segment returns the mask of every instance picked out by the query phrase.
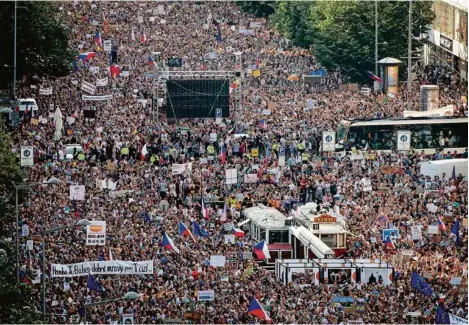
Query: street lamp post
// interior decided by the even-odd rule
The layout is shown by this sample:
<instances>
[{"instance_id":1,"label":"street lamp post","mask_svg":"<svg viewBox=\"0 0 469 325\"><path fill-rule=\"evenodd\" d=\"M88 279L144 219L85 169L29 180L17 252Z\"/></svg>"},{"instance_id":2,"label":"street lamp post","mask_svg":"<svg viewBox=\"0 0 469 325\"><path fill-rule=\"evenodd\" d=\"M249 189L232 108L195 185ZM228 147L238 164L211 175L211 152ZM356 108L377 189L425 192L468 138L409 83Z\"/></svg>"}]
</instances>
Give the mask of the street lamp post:
<instances>
[{"instance_id":1,"label":"street lamp post","mask_svg":"<svg viewBox=\"0 0 469 325\"><path fill-rule=\"evenodd\" d=\"M98 302L86 304L84 306L84 321L85 325L87 324L87 308L93 307L95 306L102 305L115 302L124 301L136 300L136 299L140 298L141 295L135 292L131 291L127 293L121 298L114 299L104 300Z\"/></svg>"},{"instance_id":2,"label":"street lamp post","mask_svg":"<svg viewBox=\"0 0 469 325\"><path fill-rule=\"evenodd\" d=\"M46 235L50 233L66 229L69 229L78 226L83 226L83 227L91 224L91 222L85 219L81 219L72 225L69 225L63 226L47 229L43 231L42 250L42 304L43 314L45 317L46 311L46 294L45 273L45 257L46 239Z\"/></svg>"},{"instance_id":3,"label":"street lamp post","mask_svg":"<svg viewBox=\"0 0 469 325\"><path fill-rule=\"evenodd\" d=\"M408 61L407 66L408 64L407 70L408 68L407 81L407 110L411 110L411 102L410 98L411 92L411 76L412 54L412 0L409 0L409 10L408 14L409 18L408 25Z\"/></svg>"},{"instance_id":4,"label":"street lamp post","mask_svg":"<svg viewBox=\"0 0 469 325\"><path fill-rule=\"evenodd\" d=\"M19 283L19 228L19 209L18 190L21 189L28 189L35 186L40 185L52 185L57 183L55 182L49 181L47 182L25 183L17 183L13 182L13 186L15 187L16 195L15 205L16 223L16 238L15 236L16 242L16 273L17 283Z\"/></svg>"}]
</instances>

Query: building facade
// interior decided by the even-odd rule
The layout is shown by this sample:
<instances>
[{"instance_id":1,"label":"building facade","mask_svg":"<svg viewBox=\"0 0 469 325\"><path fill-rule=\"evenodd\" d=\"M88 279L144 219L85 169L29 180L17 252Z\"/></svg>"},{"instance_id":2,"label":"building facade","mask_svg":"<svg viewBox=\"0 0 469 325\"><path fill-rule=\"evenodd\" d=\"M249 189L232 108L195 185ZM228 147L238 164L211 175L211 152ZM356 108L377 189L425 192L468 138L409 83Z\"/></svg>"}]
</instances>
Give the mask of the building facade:
<instances>
[{"instance_id":1,"label":"building facade","mask_svg":"<svg viewBox=\"0 0 469 325\"><path fill-rule=\"evenodd\" d=\"M445 63L449 65L467 80L468 70L468 4L467 0L437 0L433 2L433 10L436 16L434 21L430 27L428 34L430 43L424 46L424 53L423 57L425 65L431 65L444 66Z\"/></svg>"}]
</instances>

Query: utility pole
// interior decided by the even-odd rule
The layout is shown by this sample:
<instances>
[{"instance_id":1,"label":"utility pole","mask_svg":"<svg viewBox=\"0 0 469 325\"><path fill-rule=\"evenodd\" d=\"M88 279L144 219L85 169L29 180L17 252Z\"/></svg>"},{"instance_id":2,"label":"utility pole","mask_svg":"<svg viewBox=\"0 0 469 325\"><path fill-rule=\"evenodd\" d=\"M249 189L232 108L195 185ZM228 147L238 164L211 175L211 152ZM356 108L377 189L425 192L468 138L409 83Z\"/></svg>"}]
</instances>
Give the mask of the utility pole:
<instances>
[{"instance_id":1,"label":"utility pole","mask_svg":"<svg viewBox=\"0 0 469 325\"><path fill-rule=\"evenodd\" d=\"M14 57L13 68L13 96L16 101L16 82L17 56L17 50L16 46L17 40L17 1L15 1L14 8L14 45L13 49L14 53L13 52Z\"/></svg>"},{"instance_id":2,"label":"utility pole","mask_svg":"<svg viewBox=\"0 0 469 325\"><path fill-rule=\"evenodd\" d=\"M375 0L375 75L378 76L378 0Z\"/></svg>"},{"instance_id":3,"label":"utility pole","mask_svg":"<svg viewBox=\"0 0 469 325\"><path fill-rule=\"evenodd\" d=\"M409 11L408 16L409 14L408 29L408 61L407 65L408 65L407 86L407 110L412 110L411 107L411 98L410 100L411 92L411 77L412 55L412 0L409 0Z\"/></svg>"}]
</instances>

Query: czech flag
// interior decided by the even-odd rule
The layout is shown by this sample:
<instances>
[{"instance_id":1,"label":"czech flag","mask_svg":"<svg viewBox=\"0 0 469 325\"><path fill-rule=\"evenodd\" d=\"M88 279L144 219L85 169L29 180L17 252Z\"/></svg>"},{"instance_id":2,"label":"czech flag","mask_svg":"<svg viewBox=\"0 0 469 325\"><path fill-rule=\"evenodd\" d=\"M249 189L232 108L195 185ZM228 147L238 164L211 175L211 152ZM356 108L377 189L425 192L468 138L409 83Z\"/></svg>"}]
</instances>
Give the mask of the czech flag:
<instances>
[{"instance_id":1,"label":"czech flag","mask_svg":"<svg viewBox=\"0 0 469 325\"><path fill-rule=\"evenodd\" d=\"M178 223L178 231L179 235L183 237L185 236L189 236L193 238L195 242L195 239L189 229L180 221Z\"/></svg>"},{"instance_id":2,"label":"czech flag","mask_svg":"<svg viewBox=\"0 0 469 325\"><path fill-rule=\"evenodd\" d=\"M243 237L245 236L245 232L242 230L238 228L233 228L234 232L234 236L237 237Z\"/></svg>"},{"instance_id":3,"label":"czech flag","mask_svg":"<svg viewBox=\"0 0 469 325\"><path fill-rule=\"evenodd\" d=\"M147 153L148 155L147 145L145 144L142 149L141 154L141 160L145 160L146 158Z\"/></svg>"},{"instance_id":4,"label":"czech flag","mask_svg":"<svg viewBox=\"0 0 469 325\"><path fill-rule=\"evenodd\" d=\"M151 54L148 58L148 64L155 66L156 66L156 63L151 56Z\"/></svg>"},{"instance_id":5,"label":"czech flag","mask_svg":"<svg viewBox=\"0 0 469 325\"><path fill-rule=\"evenodd\" d=\"M147 38L144 30L141 38L142 45L143 43L144 45L147 41Z\"/></svg>"},{"instance_id":6,"label":"czech flag","mask_svg":"<svg viewBox=\"0 0 469 325\"><path fill-rule=\"evenodd\" d=\"M94 52L87 52L79 54L79 57L82 61L86 61L90 59L95 57L96 55L96 53Z\"/></svg>"},{"instance_id":7,"label":"czech flag","mask_svg":"<svg viewBox=\"0 0 469 325\"><path fill-rule=\"evenodd\" d=\"M446 227L444 223L441 219L440 217L437 217L438 220L437 225L438 223L438 228L442 231L446 231Z\"/></svg>"},{"instance_id":8,"label":"czech flag","mask_svg":"<svg viewBox=\"0 0 469 325\"><path fill-rule=\"evenodd\" d=\"M209 215L208 211L205 207L205 204L203 198L202 199L202 204L201 211L204 218L208 220L209 219Z\"/></svg>"},{"instance_id":9,"label":"czech flag","mask_svg":"<svg viewBox=\"0 0 469 325\"><path fill-rule=\"evenodd\" d=\"M26 272L21 269L19 271L19 278L21 282L26 284L31 285L33 284L31 279L27 276Z\"/></svg>"},{"instance_id":10,"label":"czech flag","mask_svg":"<svg viewBox=\"0 0 469 325\"><path fill-rule=\"evenodd\" d=\"M256 255L259 260L270 259L270 255L267 244L266 245L265 240L263 240L257 244L253 247L253 249Z\"/></svg>"},{"instance_id":11,"label":"czech flag","mask_svg":"<svg viewBox=\"0 0 469 325\"><path fill-rule=\"evenodd\" d=\"M226 150L224 146L221 146L220 149L220 160L222 164L225 164L226 162Z\"/></svg>"},{"instance_id":12,"label":"czech flag","mask_svg":"<svg viewBox=\"0 0 469 325\"><path fill-rule=\"evenodd\" d=\"M369 71L367 71L367 73L368 77L375 81L379 81L377 82L382 83L382 79L377 76L371 72Z\"/></svg>"},{"instance_id":13,"label":"czech flag","mask_svg":"<svg viewBox=\"0 0 469 325\"><path fill-rule=\"evenodd\" d=\"M259 123L259 127L263 129L265 129L267 125L267 124L266 120L260 120Z\"/></svg>"},{"instance_id":14,"label":"czech flag","mask_svg":"<svg viewBox=\"0 0 469 325\"><path fill-rule=\"evenodd\" d=\"M94 38L95 38L96 44L101 47L102 46L102 42L101 33L98 31L97 31Z\"/></svg>"},{"instance_id":15,"label":"czech flag","mask_svg":"<svg viewBox=\"0 0 469 325\"><path fill-rule=\"evenodd\" d=\"M261 319L269 323L271 323L271 319L267 313L260 304L254 296L251 300L250 305L248 310L248 314L252 315Z\"/></svg>"},{"instance_id":16,"label":"czech flag","mask_svg":"<svg viewBox=\"0 0 469 325\"><path fill-rule=\"evenodd\" d=\"M163 241L162 246L167 249L175 251L176 253L180 253L179 249L176 246L171 238L164 233L163 237Z\"/></svg>"},{"instance_id":17,"label":"czech flag","mask_svg":"<svg viewBox=\"0 0 469 325\"><path fill-rule=\"evenodd\" d=\"M226 202L225 202L221 217L220 216L220 221L223 222L225 222L227 219L226 204Z\"/></svg>"},{"instance_id":18,"label":"czech flag","mask_svg":"<svg viewBox=\"0 0 469 325\"><path fill-rule=\"evenodd\" d=\"M389 236L387 236L384 242L384 244L388 247L392 249L395 249L394 243L392 241Z\"/></svg>"}]
</instances>

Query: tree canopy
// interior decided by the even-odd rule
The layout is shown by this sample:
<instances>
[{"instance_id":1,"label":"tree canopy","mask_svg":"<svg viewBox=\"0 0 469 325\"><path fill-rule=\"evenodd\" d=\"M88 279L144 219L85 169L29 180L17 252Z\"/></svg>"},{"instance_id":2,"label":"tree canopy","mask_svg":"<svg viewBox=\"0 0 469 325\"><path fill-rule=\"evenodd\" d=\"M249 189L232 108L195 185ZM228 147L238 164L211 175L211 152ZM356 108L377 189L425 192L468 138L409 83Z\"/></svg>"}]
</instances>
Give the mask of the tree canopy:
<instances>
[{"instance_id":1,"label":"tree canopy","mask_svg":"<svg viewBox=\"0 0 469 325\"><path fill-rule=\"evenodd\" d=\"M57 17L57 10L53 3L49 2L33 1L18 2L17 17L17 81L24 75L36 74L41 75L45 74L55 76L63 76L70 72L71 68L71 60L75 57L76 53L68 48L70 29L58 21ZM0 38L2 41L2 51L0 51L1 78L4 83L0 87L6 87L5 83L12 84L12 77L14 37L14 2L1 2L0 5ZM4 67L6 65L11 68Z\"/></svg>"},{"instance_id":2,"label":"tree canopy","mask_svg":"<svg viewBox=\"0 0 469 325\"><path fill-rule=\"evenodd\" d=\"M3 126L0 125L0 164L2 167L0 173L0 323L5 324L20 324L41 323L41 315L37 311L31 296L31 288L25 283L16 284L16 269L15 262L16 258L15 243L15 225L16 220L15 215L15 191L12 181L21 181L23 176L19 166L18 157L12 151L12 144L10 134L5 131Z\"/></svg>"},{"instance_id":3,"label":"tree canopy","mask_svg":"<svg viewBox=\"0 0 469 325\"><path fill-rule=\"evenodd\" d=\"M257 17L267 17L274 13L277 2L273 1L237 1L236 4L244 11Z\"/></svg>"},{"instance_id":4,"label":"tree canopy","mask_svg":"<svg viewBox=\"0 0 469 325\"><path fill-rule=\"evenodd\" d=\"M365 79L366 71L374 71L375 25L375 2L351 0L352 1L319 1L297 2L281 1L275 7L275 12L271 17L271 22L279 32L298 46L311 49L319 62L328 69L340 69L354 81ZM407 57L408 10L409 1L378 1L378 43L388 42L387 46L379 45L379 58L383 58L388 56L398 58ZM435 16L432 10L432 2L422 1L412 1L412 9L413 35L418 35L427 30L427 26L432 22ZM413 42L413 49L417 48L420 44Z\"/></svg>"}]
</instances>

